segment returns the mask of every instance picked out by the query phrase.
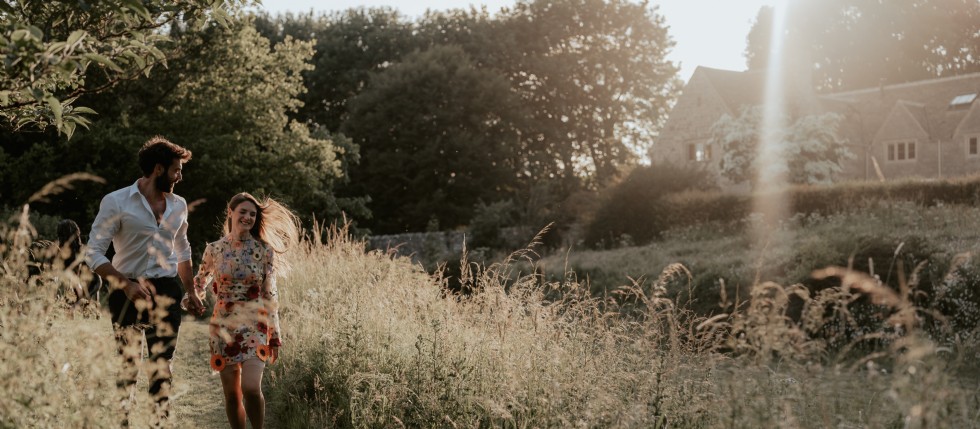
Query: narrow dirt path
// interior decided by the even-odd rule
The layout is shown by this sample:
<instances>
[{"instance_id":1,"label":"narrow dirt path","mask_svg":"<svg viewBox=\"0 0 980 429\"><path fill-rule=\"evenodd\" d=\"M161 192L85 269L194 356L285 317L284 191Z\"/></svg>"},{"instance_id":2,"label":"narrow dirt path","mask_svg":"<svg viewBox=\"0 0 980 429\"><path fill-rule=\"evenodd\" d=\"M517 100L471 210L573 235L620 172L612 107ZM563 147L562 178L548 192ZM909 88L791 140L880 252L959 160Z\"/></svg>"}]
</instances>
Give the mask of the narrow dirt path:
<instances>
[{"instance_id":1,"label":"narrow dirt path","mask_svg":"<svg viewBox=\"0 0 980 429\"><path fill-rule=\"evenodd\" d=\"M176 427L215 428L215 429L228 427L224 409L220 380L216 374L212 376L208 362L209 357L208 344L208 326L206 322L185 318L181 324L176 355L174 361L174 401L176 416Z\"/></svg>"}]
</instances>

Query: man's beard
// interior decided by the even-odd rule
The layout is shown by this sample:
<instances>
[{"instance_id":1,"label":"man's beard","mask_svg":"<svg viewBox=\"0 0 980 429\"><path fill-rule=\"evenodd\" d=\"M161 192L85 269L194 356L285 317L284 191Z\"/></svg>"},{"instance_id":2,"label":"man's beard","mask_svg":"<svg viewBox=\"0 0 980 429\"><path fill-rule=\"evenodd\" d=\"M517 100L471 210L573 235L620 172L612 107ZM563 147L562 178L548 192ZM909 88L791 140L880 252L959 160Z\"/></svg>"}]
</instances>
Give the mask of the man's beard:
<instances>
[{"instance_id":1,"label":"man's beard","mask_svg":"<svg viewBox=\"0 0 980 429\"><path fill-rule=\"evenodd\" d=\"M154 180L154 185L156 189L162 192L169 193L173 193L173 188L176 182L171 182L168 177L164 176L159 176Z\"/></svg>"}]
</instances>

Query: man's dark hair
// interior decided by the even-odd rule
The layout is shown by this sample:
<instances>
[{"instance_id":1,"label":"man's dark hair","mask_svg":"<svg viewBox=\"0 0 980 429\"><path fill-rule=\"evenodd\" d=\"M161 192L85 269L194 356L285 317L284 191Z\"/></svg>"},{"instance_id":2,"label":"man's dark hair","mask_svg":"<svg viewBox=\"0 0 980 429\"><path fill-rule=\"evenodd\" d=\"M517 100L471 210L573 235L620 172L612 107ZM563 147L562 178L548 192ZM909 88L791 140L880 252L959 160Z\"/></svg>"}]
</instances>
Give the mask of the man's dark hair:
<instances>
[{"instance_id":1,"label":"man's dark hair","mask_svg":"<svg viewBox=\"0 0 980 429\"><path fill-rule=\"evenodd\" d=\"M179 159L185 162L191 160L192 155L191 151L183 147L173 143L161 136L154 136L143 145L138 154L138 164L145 177L149 177L153 172L156 165L162 165L165 169L169 169L175 159Z\"/></svg>"}]
</instances>

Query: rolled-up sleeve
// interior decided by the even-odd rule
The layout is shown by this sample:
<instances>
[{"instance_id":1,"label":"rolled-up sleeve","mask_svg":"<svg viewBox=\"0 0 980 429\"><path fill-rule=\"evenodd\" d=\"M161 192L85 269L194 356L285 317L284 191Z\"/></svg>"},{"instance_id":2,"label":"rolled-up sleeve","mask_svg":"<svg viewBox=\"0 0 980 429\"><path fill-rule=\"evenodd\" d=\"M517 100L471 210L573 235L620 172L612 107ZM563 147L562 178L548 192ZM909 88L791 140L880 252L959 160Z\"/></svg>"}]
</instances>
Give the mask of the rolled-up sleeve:
<instances>
[{"instance_id":1,"label":"rolled-up sleeve","mask_svg":"<svg viewBox=\"0 0 980 429\"><path fill-rule=\"evenodd\" d=\"M85 253L85 260L89 267L93 270L111 261L105 255L113 238L120 226L119 211L119 207L116 201L109 196L105 196L101 201L99 211L94 221L89 236L89 241Z\"/></svg>"},{"instance_id":2,"label":"rolled-up sleeve","mask_svg":"<svg viewBox=\"0 0 980 429\"><path fill-rule=\"evenodd\" d=\"M191 248L187 234L188 226L188 214L186 210L186 202L185 204L185 213L181 220L181 222L174 238L174 250L178 263L191 260L192 256Z\"/></svg>"}]
</instances>

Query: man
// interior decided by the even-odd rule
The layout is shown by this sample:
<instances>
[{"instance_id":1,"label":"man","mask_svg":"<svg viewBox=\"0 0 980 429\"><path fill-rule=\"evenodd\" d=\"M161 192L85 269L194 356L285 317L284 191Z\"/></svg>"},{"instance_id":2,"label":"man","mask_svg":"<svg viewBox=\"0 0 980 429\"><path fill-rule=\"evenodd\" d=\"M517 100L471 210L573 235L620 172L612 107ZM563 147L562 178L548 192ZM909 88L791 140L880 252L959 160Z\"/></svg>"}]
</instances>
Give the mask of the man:
<instances>
[{"instance_id":1,"label":"man","mask_svg":"<svg viewBox=\"0 0 980 429\"><path fill-rule=\"evenodd\" d=\"M124 360L117 383L123 391L124 413L129 414L138 370L136 363L142 358L142 342L144 334L150 362L146 372L150 380L149 393L158 405L155 415L157 424L166 424L169 416L169 392L171 384L171 362L174 354L181 317L179 303L184 292L191 291L193 279L190 248L187 232L188 207L186 201L173 193L174 185L182 179L182 166L192 158L190 151L157 135L147 141L139 151L138 162L143 174L134 184L110 193L103 198L92 228L85 259L95 272L110 283L108 305L119 350ZM196 294L190 293L188 310L200 314L205 309ZM104 256L111 241L116 253L111 262Z\"/></svg>"}]
</instances>

